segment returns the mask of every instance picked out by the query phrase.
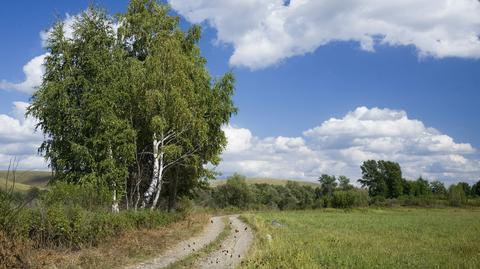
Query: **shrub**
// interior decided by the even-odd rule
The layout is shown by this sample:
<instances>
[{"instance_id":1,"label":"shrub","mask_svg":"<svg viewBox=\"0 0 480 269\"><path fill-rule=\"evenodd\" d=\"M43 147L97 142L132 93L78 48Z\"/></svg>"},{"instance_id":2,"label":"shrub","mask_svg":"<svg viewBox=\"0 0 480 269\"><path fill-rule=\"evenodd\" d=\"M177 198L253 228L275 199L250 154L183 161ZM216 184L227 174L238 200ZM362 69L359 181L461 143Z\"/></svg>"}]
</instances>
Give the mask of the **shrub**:
<instances>
[{"instance_id":1,"label":"shrub","mask_svg":"<svg viewBox=\"0 0 480 269\"><path fill-rule=\"evenodd\" d=\"M101 208L110 208L112 201L112 197L109 190L107 188L98 186L93 184L78 185L61 182L57 182L52 184L48 191L47 191L40 196L41 201L48 206L56 204L67 205L72 206L77 205L90 210Z\"/></svg>"},{"instance_id":2,"label":"shrub","mask_svg":"<svg viewBox=\"0 0 480 269\"><path fill-rule=\"evenodd\" d=\"M346 191L335 191L333 194L332 202L332 206L338 208L345 208L358 207L367 206L368 204L368 193L364 190L350 190Z\"/></svg>"},{"instance_id":3,"label":"shrub","mask_svg":"<svg viewBox=\"0 0 480 269\"><path fill-rule=\"evenodd\" d=\"M451 206L461 206L466 204L467 200L466 195L464 189L462 185L452 185L449 190L449 195L448 199Z\"/></svg>"}]
</instances>

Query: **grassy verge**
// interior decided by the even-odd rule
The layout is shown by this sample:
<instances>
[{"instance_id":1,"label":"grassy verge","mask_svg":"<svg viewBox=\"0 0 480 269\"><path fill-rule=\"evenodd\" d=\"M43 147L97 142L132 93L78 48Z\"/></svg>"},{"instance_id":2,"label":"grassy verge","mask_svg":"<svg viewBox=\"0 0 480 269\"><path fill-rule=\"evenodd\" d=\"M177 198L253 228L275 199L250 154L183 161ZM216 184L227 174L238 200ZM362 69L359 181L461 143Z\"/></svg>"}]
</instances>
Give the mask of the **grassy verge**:
<instances>
[{"instance_id":1,"label":"grassy verge","mask_svg":"<svg viewBox=\"0 0 480 269\"><path fill-rule=\"evenodd\" d=\"M274 212L245 215L245 219L256 229L256 240L247 260L240 268L480 268L480 209L404 209L368 209Z\"/></svg>"},{"instance_id":2,"label":"grassy verge","mask_svg":"<svg viewBox=\"0 0 480 269\"><path fill-rule=\"evenodd\" d=\"M110 268L120 268L130 264L135 264L142 261L147 260L156 256L169 246L190 237L194 234L200 232L208 221L210 215L204 214L194 214L184 220L156 229L152 229L134 230L126 232L114 238L109 239L95 247L87 248L76 251L70 250L44 249L33 253L35 260L43 262L37 265L42 268Z\"/></svg>"},{"instance_id":3,"label":"grassy verge","mask_svg":"<svg viewBox=\"0 0 480 269\"><path fill-rule=\"evenodd\" d=\"M225 227L224 229L218 236L215 240L200 250L188 256L184 259L173 264L167 267L167 269L193 269L195 265L195 261L201 258L206 256L210 253L218 249L221 242L225 240L232 230L227 217L224 217L223 220Z\"/></svg>"}]
</instances>

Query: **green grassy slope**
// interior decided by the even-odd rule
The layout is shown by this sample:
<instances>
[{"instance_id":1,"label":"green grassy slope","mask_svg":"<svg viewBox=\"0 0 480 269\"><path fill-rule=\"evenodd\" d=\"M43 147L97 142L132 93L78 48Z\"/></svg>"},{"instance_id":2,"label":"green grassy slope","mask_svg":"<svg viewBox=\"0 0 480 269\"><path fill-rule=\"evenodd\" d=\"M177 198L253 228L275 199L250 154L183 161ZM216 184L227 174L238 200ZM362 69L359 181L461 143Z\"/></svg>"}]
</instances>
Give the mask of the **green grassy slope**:
<instances>
[{"instance_id":1,"label":"green grassy slope","mask_svg":"<svg viewBox=\"0 0 480 269\"><path fill-rule=\"evenodd\" d=\"M27 191L33 187L37 187L42 188L46 186L48 182L51 177L51 173L42 171L30 171L18 170L15 174L15 189L18 191ZM7 171L0 171L0 189L5 189L5 187L11 188L12 182L13 177L12 172L10 172L9 179L6 183Z\"/></svg>"}]
</instances>

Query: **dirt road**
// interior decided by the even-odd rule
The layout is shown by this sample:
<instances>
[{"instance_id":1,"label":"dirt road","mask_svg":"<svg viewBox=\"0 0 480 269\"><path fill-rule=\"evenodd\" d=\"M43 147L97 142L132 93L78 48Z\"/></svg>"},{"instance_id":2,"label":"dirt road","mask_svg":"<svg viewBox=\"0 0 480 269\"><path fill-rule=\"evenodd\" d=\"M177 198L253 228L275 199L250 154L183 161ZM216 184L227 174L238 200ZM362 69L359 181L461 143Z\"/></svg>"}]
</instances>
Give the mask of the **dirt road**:
<instances>
[{"instance_id":1,"label":"dirt road","mask_svg":"<svg viewBox=\"0 0 480 269\"><path fill-rule=\"evenodd\" d=\"M230 216L231 234L223 241L219 247L219 249L211 253L207 256L197 261L195 268L210 269L219 269L234 268L239 265L246 255L253 241L253 234L249 226L248 226L236 216Z\"/></svg>"},{"instance_id":2,"label":"dirt road","mask_svg":"<svg viewBox=\"0 0 480 269\"><path fill-rule=\"evenodd\" d=\"M239 219L237 215L232 216L228 216L228 222L231 227L231 231L227 238L221 242L216 250L204 257L199 258L195 263L194 268L204 268L212 269L217 268L222 269L235 268L244 258L249 248L253 241L253 234L249 226ZM176 262L181 261L214 241L225 228L223 217L213 217L202 233L192 238L181 242L169 249L159 256L151 260L132 266L126 268L128 269L155 269L164 268Z\"/></svg>"}]
</instances>

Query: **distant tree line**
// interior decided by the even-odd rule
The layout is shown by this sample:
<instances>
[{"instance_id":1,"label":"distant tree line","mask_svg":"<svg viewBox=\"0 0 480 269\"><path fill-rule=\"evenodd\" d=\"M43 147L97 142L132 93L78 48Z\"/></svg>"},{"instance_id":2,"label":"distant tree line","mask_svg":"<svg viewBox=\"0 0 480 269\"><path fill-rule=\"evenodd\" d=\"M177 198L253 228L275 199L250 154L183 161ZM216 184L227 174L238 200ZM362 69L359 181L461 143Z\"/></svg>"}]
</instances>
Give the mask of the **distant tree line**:
<instances>
[{"instance_id":1,"label":"distant tree line","mask_svg":"<svg viewBox=\"0 0 480 269\"><path fill-rule=\"evenodd\" d=\"M232 207L244 209L304 209L332 207L338 208L362 207L371 205L386 206L393 205L416 206L458 206L469 205L480 206L480 181L472 185L465 182L454 184L446 188L443 182L437 180L429 181L421 177L416 180L408 180L402 177L402 173L400 165L394 162L369 160L364 162L361 167L363 177L357 181L361 184L361 188L353 186L348 177L323 174L319 178L319 186L304 185L294 181L289 181L286 185L258 184L248 184L244 176L236 174L228 178L224 184L201 193L197 199L202 203L211 207L226 208Z\"/></svg>"},{"instance_id":2,"label":"distant tree line","mask_svg":"<svg viewBox=\"0 0 480 269\"><path fill-rule=\"evenodd\" d=\"M434 198L440 200L448 199L451 205L461 205L466 203L468 198L480 197L480 180L471 186L466 182L460 182L449 186L447 190L444 183L437 180L431 182L421 177L414 181L403 178L401 168L399 164L395 162L380 160L381 161L369 160L363 163L361 167L362 174L362 178L358 180L360 184L368 189L369 196L378 200L387 199L392 199L412 197Z\"/></svg>"}]
</instances>

